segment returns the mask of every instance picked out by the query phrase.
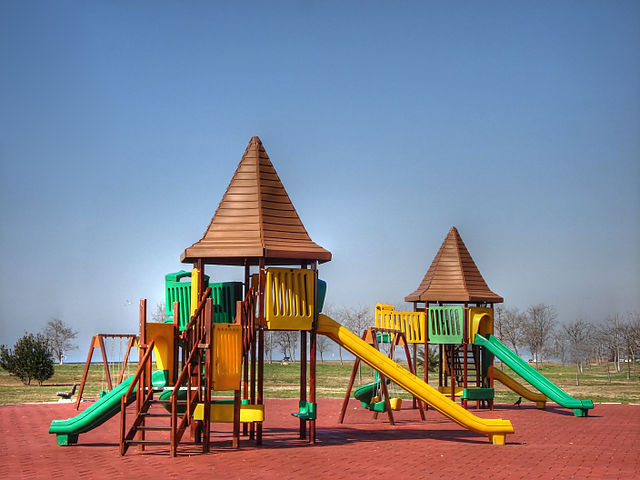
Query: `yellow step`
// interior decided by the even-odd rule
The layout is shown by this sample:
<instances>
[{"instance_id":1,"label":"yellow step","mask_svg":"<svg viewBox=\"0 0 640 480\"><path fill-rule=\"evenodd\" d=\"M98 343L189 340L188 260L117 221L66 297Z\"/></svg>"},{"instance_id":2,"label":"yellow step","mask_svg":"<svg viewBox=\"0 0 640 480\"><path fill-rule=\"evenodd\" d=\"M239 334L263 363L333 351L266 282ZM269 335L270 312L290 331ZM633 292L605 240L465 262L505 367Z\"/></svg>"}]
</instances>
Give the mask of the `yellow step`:
<instances>
[{"instance_id":1,"label":"yellow step","mask_svg":"<svg viewBox=\"0 0 640 480\"><path fill-rule=\"evenodd\" d=\"M211 412L211 422L216 423L233 423L233 404L211 404L210 410ZM264 405L241 405L240 410L240 421L243 423L260 422L264 421ZM193 417L196 420L204 420L204 403L199 403L194 410Z\"/></svg>"}]
</instances>

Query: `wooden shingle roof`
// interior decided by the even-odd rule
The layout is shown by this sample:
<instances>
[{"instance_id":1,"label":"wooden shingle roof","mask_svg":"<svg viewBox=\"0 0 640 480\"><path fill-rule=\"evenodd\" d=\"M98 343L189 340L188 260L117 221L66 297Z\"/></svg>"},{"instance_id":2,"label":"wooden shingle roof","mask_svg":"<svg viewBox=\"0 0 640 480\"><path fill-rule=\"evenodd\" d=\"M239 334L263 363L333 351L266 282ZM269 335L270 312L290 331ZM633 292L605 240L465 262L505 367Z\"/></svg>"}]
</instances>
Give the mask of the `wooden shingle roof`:
<instances>
[{"instance_id":1,"label":"wooden shingle roof","mask_svg":"<svg viewBox=\"0 0 640 480\"><path fill-rule=\"evenodd\" d=\"M417 290L404 298L406 302L425 302L432 301L482 303L503 303L503 298L491 291L484 280L458 232L456 228L452 227L440 248Z\"/></svg>"},{"instance_id":2,"label":"wooden shingle roof","mask_svg":"<svg viewBox=\"0 0 640 480\"><path fill-rule=\"evenodd\" d=\"M250 264L256 264L261 257L269 264L288 264L312 261L326 262L331 260L331 253L311 240L273 166L259 138L255 135L250 141L230 183L202 239L185 249L181 257L181 262L192 263L201 258L208 264L219 264L242 265L246 259Z\"/></svg>"}]
</instances>

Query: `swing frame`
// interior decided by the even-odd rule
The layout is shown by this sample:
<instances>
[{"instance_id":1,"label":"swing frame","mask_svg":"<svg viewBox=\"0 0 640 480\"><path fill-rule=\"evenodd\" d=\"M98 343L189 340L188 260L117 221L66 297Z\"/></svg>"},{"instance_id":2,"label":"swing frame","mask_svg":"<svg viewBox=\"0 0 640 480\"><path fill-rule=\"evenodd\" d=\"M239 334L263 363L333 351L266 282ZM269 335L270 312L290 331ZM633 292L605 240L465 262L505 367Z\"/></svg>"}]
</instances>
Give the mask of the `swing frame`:
<instances>
[{"instance_id":1,"label":"swing frame","mask_svg":"<svg viewBox=\"0 0 640 480\"><path fill-rule=\"evenodd\" d=\"M375 327L367 327L361 336L362 340L373 346L376 350L381 351L377 337L377 333L386 334L391 334L393 338L388 356L389 358L393 359L396 346L403 346L410 373L415 375L415 371L405 334L405 333L399 330ZM338 422L342 424L347 409L355 379L361 361L359 357L356 357L348 386L341 409ZM386 378L382 373L378 371L379 378L381 385L382 394L385 404L385 410L388 415L389 421L391 425L395 425L394 418L390 403L390 397L386 382ZM420 414L421 420L425 421L425 415L422 401L414 397L413 399L417 404ZM374 412L374 419L377 419L378 412Z\"/></svg>"},{"instance_id":2,"label":"swing frame","mask_svg":"<svg viewBox=\"0 0 640 480\"><path fill-rule=\"evenodd\" d=\"M127 346L118 376L117 386L123 381L123 377L129 360L131 349L139 346L139 339L137 335L133 334L97 334L92 337L82 379L79 388L75 404L75 408L77 411L81 402L84 389L95 349L100 349L102 356L103 371L106 377L108 389L112 391L113 387L110 370L104 342L105 338L128 338Z\"/></svg>"}]
</instances>

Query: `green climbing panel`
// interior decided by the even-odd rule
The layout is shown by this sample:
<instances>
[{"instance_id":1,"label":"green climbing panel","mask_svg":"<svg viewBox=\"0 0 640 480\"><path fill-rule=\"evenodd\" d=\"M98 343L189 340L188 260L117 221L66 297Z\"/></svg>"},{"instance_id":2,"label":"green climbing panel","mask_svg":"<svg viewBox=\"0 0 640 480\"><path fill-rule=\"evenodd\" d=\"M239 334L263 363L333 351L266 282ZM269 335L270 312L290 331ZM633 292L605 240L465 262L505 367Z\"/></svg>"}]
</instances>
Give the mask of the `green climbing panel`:
<instances>
[{"instance_id":1,"label":"green climbing panel","mask_svg":"<svg viewBox=\"0 0 640 480\"><path fill-rule=\"evenodd\" d=\"M173 315L173 302L180 301L180 322L179 329L183 330L190 320L191 298L191 273L182 270L165 276L165 313L168 318L164 321L171 322ZM213 323L233 323L235 315L236 301L242 300L243 283L239 282L208 283L210 278L205 274L204 280L212 290L211 297L213 300Z\"/></svg>"},{"instance_id":2,"label":"green climbing panel","mask_svg":"<svg viewBox=\"0 0 640 480\"><path fill-rule=\"evenodd\" d=\"M430 343L439 344L461 344L463 340L464 316L464 308L461 306L433 306L428 308L428 338Z\"/></svg>"}]
</instances>

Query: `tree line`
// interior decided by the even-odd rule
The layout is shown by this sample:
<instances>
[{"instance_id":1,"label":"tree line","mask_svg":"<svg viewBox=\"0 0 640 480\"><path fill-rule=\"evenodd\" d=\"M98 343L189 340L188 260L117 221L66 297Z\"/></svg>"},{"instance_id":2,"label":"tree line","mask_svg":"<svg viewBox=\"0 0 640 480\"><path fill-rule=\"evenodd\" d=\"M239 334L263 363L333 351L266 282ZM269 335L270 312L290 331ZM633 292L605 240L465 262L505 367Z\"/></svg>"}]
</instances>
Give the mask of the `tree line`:
<instances>
[{"instance_id":1,"label":"tree line","mask_svg":"<svg viewBox=\"0 0 640 480\"><path fill-rule=\"evenodd\" d=\"M614 365L615 372L621 373L626 365L627 380L636 375L640 351L640 313L616 314L596 322L580 318L564 323L559 323L557 312L553 306L545 304L535 304L522 311L518 307L499 306L495 307L494 324L494 334L518 354L520 349L525 349L529 351L536 366L544 359L557 359L564 364L573 363L576 367L576 384L578 385L585 366L590 368L592 360L598 364L605 364L610 383L611 379L610 363Z\"/></svg>"}]
</instances>

